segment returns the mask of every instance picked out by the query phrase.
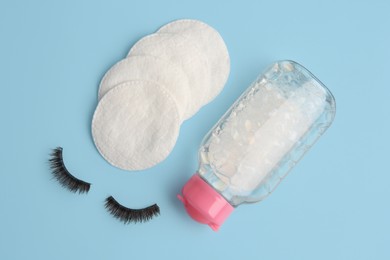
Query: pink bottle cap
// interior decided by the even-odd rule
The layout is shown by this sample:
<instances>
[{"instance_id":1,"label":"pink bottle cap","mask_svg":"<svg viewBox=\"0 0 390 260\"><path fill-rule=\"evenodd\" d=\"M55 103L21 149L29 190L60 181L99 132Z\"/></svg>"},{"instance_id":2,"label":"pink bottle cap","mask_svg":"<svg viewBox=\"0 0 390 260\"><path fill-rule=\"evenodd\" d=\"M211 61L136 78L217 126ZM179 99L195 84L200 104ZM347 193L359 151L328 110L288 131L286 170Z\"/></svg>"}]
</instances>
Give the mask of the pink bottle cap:
<instances>
[{"instance_id":1,"label":"pink bottle cap","mask_svg":"<svg viewBox=\"0 0 390 260\"><path fill-rule=\"evenodd\" d=\"M189 180L183 187L182 191L182 195L178 195L178 197L183 203L185 207L188 214L196 221L205 224L209 225L216 232L225 220L231 213L234 209L234 207L230 205L226 199L224 198L205 181L197 174L194 174Z\"/></svg>"}]
</instances>

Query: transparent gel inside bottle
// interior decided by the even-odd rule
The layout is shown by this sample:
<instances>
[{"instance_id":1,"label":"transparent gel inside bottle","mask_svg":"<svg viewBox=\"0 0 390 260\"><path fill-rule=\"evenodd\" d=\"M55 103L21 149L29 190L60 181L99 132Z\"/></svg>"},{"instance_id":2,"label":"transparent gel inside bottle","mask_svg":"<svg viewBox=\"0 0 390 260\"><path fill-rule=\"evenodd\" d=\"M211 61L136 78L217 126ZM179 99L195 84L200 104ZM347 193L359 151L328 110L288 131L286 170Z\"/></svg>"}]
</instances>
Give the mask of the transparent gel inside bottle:
<instances>
[{"instance_id":1,"label":"transparent gel inside bottle","mask_svg":"<svg viewBox=\"0 0 390 260\"><path fill-rule=\"evenodd\" d=\"M243 203L250 203L260 201L269 195L292 168L331 124L335 115L335 101L329 90L304 67L293 61L279 61L268 68L240 97L210 131L205 137L200 148L199 155L200 166L196 176L212 188L211 193L216 192L219 201L224 200L229 204L222 207L235 207ZM215 218L219 213L214 204L198 203L200 194L192 194L195 192L203 194L208 202L207 187L200 189L189 189L184 185L182 199L190 215L199 221L210 225L213 229L217 229L227 216L215 222ZM213 212L210 213L210 207L214 207ZM194 186L189 182L187 186ZM229 208L228 213L233 209Z\"/></svg>"}]
</instances>

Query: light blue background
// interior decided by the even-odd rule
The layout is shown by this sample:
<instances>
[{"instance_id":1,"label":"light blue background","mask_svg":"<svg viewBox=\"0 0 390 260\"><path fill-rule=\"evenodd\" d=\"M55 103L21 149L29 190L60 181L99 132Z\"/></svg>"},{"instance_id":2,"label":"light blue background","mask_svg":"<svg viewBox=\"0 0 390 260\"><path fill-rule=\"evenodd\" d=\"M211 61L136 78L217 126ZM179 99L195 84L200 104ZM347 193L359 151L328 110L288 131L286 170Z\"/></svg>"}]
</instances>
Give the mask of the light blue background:
<instances>
[{"instance_id":1,"label":"light blue background","mask_svg":"<svg viewBox=\"0 0 390 260\"><path fill-rule=\"evenodd\" d=\"M390 1L384 1L190 1L1 1L0 6L0 208L0 259L269 259L390 259L390 171L388 166L390 153L389 79L390 41ZM197 150L202 138L224 112L268 64L280 59L293 59L304 65L328 86L336 98L338 111L333 125L270 197L259 204L238 207L218 233L191 220L175 196L189 177L197 168ZM202 20L216 28L225 40L231 55L231 74L225 88L215 101L206 106L193 118L182 125L179 140L169 158L154 168L141 172L126 172L112 167L99 155L91 139L90 122L97 100L98 83L106 70L123 57L138 39L153 32L165 23L178 18L194 18ZM75 195L60 187L51 177L47 162L49 149L63 145L66 165L75 176L93 183L89 195ZM146 224L124 225L107 214L102 203L107 195L112 195L124 204L137 208L156 202L161 206L161 215Z\"/></svg>"}]
</instances>

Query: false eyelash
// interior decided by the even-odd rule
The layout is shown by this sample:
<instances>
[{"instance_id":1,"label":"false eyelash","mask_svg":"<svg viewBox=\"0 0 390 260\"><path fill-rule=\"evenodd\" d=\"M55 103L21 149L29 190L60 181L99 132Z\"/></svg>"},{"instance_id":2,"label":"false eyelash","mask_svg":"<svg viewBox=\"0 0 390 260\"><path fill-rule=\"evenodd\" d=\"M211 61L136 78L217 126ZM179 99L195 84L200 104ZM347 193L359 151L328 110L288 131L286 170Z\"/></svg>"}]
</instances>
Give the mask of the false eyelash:
<instances>
[{"instance_id":1,"label":"false eyelash","mask_svg":"<svg viewBox=\"0 0 390 260\"><path fill-rule=\"evenodd\" d=\"M91 184L76 178L69 172L65 166L63 159L63 152L62 154L63 149L62 147L58 147L54 149L50 155L51 157L49 160L50 168L54 177L62 186L75 193L88 193Z\"/></svg>"},{"instance_id":2,"label":"false eyelash","mask_svg":"<svg viewBox=\"0 0 390 260\"><path fill-rule=\"evenodd\" d=\"M148 207L140 209L133 209L125 207L120 204L110 195L105 201L105 207L110 214L121 221L127 224L131 222L135 223L140 222L146 222L150 220L155 216L160 215L160 210L158 205L154 204Z\"/></svg>"}]
</instances>

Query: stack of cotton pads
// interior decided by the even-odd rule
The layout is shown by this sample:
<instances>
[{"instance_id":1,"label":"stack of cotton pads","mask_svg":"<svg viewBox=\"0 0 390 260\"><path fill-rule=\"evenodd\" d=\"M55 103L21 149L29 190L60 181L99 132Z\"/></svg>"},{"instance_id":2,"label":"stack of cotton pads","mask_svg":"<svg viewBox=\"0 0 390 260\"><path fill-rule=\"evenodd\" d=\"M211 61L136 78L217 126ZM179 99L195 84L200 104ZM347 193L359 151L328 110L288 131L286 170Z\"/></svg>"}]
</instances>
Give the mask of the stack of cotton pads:
<instances>
[{"instance_id":1,"label":"stack of cotton pads","mask_svg":"<svg viewBox=\"0 0 390 260\"><path fill-rule=\"evenodd\" d=\"M92 122L92 133L95 144L102 156L112 165L125 170L140 170L149 168L164 160L171 152L177 140L181 123L195 114L200 108L214 99L224 87L230 71L230 61L228 51L222 38L217 31L205 23L194 20L178 20L165 25L156 32L141 39L131 48L126 58L120 61L108 70L101 81L98 96L99 102L94 114Z\"/></svg>"}]
</instances>

